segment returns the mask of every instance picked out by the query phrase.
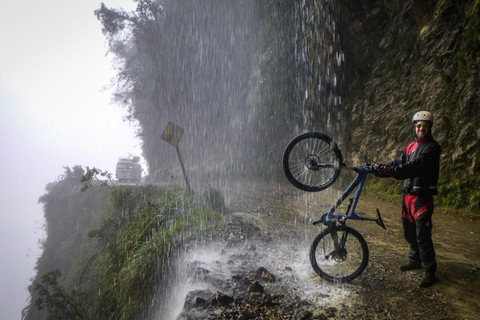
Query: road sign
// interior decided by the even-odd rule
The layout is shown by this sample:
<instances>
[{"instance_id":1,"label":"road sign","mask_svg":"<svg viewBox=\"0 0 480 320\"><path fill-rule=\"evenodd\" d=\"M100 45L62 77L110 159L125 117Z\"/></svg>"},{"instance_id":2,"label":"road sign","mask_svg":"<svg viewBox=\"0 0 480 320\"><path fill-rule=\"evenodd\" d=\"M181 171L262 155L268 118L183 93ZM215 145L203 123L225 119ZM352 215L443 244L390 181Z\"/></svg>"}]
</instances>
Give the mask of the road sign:
<instances>
[{"instance_id":1,"label":"road sign","mask_svg":"<svg viewBox=\"0 0 480 320\"><path fill-rule=\"evenodd\" d=\"M176 147L176 149L179 160L185 180L187 188L190 194L192 192L188 179L185 167L181 156L180 151L178 144L179 141L183 134L184 130L184 129L176 125L171 122L170 121L167 125L167 126L162 135L162 139L174 146Z\"/></svg>"},{"instance_id":2,"label":"road sign","mask_svg":"<svg viewBox=\"0 0 480 320\"><path fill-rule=\"evenodd\" d=\"M162 135L162 139L174 146L177 146L178 143L183 134L184 130L184 129L176 125L171 122L170 121L167 125L167 126Z\"/></svg>"}]
</instances>

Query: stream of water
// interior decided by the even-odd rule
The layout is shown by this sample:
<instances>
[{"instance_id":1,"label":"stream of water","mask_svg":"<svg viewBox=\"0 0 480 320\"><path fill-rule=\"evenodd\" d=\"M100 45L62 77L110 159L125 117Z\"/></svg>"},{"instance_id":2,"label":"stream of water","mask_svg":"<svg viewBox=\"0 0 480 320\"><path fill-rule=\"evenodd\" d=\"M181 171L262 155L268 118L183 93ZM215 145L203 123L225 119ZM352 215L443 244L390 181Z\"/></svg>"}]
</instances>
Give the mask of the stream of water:
<instances>
[{"instance_id":1,"label":"stream of water","mask_svg":"<svg viewBox=\"0 0 480 320\"><path fill-rule=\"evenodd\" d=\"M234 295L231 283L233 278L240 274L253 273L260 268L264 268L274 275L276 279L275 283L264 284L266 293L273 290L297 297L304 301L308 301L320 307L326 307L348 302L348 299L355 297L355 290L349 285L338 286L315 280L308 256L308 244L285 244L275 243L267 247L262 244L247 243L241 248L225 248L225 244L218 243L207 246L199 246L180 257L175 282L171 289L162 309L157 314L154 319L176 320L182 312L189 295L197 295L207 299L218 291L228 295Z\"/></svg>"}]
</instances>

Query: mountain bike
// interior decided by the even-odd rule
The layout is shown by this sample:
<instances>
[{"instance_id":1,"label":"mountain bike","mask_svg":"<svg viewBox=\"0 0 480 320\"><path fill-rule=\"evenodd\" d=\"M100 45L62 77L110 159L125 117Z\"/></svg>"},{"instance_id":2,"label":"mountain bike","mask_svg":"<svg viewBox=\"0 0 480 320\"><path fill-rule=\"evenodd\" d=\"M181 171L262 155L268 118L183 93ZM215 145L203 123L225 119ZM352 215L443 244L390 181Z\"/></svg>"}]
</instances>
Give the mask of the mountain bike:
<instances>
[{"instance_id":1,"label":"mountain bike","mask_svg":"<svg viewBox=\"0 0 480 320\"><path fill-rule=\"evenodd\" d=\"M344 164L341 152L337 144L330 136L317 132L308 132L295 137L287 146L283 155L283 167L286 177L295 187L308 192L315 192L323 190L331 186L339 177L341 170L352 170L357 173L355 178L328 212L322 215L320 219L315 221L311 219L313 225L327 226L315 238L310 248L309 256L312 267L317 274L329 282L340 283L350 282L362 274L368 264L369 252L367 244L363 236L356 230L346 225L348 219L357 220L374 221L382 228L386 229L378 209L376 218L363 217L356 214L355 210L368 174L373 173L379 169L374 165L367 165L363 167L348 167ZM348 203L346 214L334 214L340 205L353 193Z\"/></svg>"}]
</instances>

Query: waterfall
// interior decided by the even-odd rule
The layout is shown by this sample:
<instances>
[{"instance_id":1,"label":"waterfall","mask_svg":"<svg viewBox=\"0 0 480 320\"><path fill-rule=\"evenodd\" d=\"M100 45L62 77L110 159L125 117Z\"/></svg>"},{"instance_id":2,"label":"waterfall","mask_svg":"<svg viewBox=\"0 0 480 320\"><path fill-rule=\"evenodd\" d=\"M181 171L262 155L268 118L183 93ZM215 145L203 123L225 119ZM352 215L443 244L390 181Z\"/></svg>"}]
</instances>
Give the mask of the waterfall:
<instances>
[{"instance_id":1,"label":"waterfall","mask_svg":"<svg viewBox=\"0 0 480 320\"><path fill-rule=\"evenodd\" d=\"M243 177L269 177L282 174L281 161L284 145L297 134L308 131L322 131L340 140L342 135L340 123L343 116L342 93L343 74L341 69L344 59L336 21L339 11L335 1L296 1L292 2L251 0L232 2L224 0L163 0L156 3L146 2L130 15L107 36L110 40L111 48L117 58L119 74L116 98L127 106L131 117L139 121L139 135L143 141L143 151L152 173L164 172L178 183L183 181L174 148L161 139L162 133L170 121L184 130L179 145L192 188L197 193L208 187L222 189L227 200L231 197L231 180ZM171 304L164 298L175 293L185 300L185 283L189 281L184 271L178 269L186 258L183 253L173 255L178 261L168 263L170 271L165 274L167 288L156 295L164 297L153 304L164 304L160 313L173 315L175 311L165 309L165 304ZM149 177L150 181L158 183L165 177L160 174Z\"/></svg>"}]
</instances>

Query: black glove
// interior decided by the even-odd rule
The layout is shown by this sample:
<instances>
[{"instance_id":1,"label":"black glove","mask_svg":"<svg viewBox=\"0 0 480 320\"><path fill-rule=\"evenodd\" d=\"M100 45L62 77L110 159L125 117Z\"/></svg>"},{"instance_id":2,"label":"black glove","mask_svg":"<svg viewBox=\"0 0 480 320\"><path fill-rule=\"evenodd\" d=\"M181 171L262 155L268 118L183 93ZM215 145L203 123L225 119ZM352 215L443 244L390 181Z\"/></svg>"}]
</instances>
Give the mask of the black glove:
<instances>
[{"instance_id":1,"label":"black glove","mask_svg":"<svg viewBox=\"0 0 480 320\"><path fill-rule=\"evenodd\" d=\"M370 172L371 172L376 176L382 178L392 177L392 167L384 164L378 163L380 164L375 164L371 166L370 167Z\"/></svg>"}]
</instances>

